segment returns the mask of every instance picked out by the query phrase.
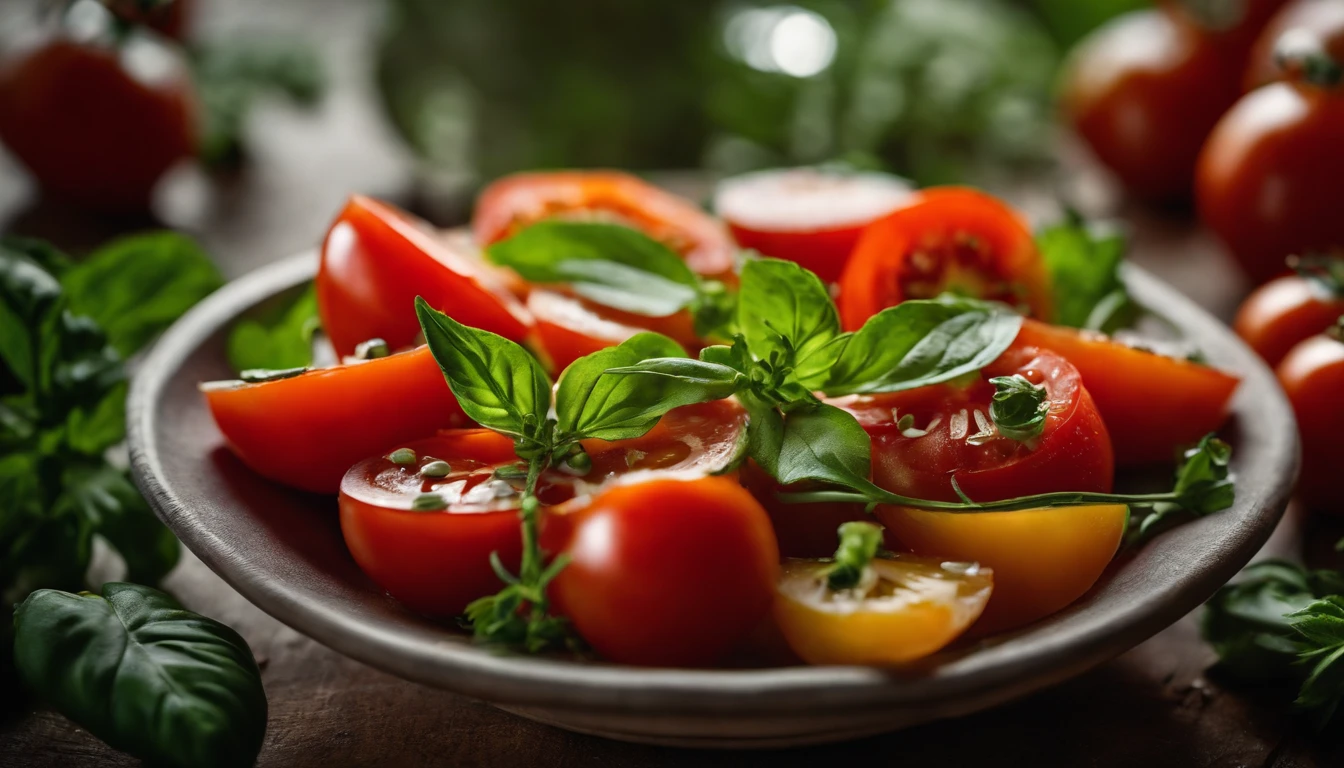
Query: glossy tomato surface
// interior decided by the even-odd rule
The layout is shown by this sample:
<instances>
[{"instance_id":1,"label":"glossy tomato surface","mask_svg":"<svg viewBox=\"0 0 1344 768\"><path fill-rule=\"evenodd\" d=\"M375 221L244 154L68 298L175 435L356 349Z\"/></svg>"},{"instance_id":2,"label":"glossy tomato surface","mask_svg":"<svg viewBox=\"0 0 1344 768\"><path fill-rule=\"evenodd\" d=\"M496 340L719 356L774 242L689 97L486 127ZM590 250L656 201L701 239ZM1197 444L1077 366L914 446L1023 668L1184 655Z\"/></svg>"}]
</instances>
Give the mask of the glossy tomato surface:
<instances>
[{"instance_id":1,"label":"glossy tomato surface","mask_svg":"<svg viewBox=\"0 0 1344 768\"><path fill-rule=\"evenodd\" d=\"M1092 150L1134 196L1161 203L1184 201L1192 192L1197 160L1206 137L1240 93L1241 66L1230 60L1213 39L1191 23L1159 10L1142 10L1120 16L1094 32L1076 47L1065 67L1061 96L1063 115Z\"/></svg>"},{"instance_id":2,"label":"glossy tomato surface","mask_svg":"<svg viewBox=\"0 0 1344 768\"><path fill-rule=\"evenodd\" d=\"M1300 80L1305 73L1300 59L1290 55L1287 62L1280 59L1279 53L1302 52L1314 48L1337 61L1344 61L1344 4L1336 0L1297 0L1290 3L1271 20L1255 43L1246 72L1245 87L1248 91L1270 82L1282 80Z\"/></svg>"},{"instance_id":3,"label":"glossy tomato surface","mask_svg":"<svg viewBox=\"0 0 1344 768\"><path fill-rule=\"evenodd\" d=\"M1290 275L1274 279L1254 291L1239 308L1233 327L1238 335L1271 366L1276 366L1292 348L1301 342L1328 329L1344 311L1344 294L1336 295L1316 281L1297 275Z\"/></svg>"},{"instance_id":4,"label":"glossy tomato surface","mask_svg":"<svg viewBox=\"0 0 1344 768\"><path fill-rule=\"evenodd\" d=\"M220 389L206 388L205 397L216 423L231 449L244 463L263 476L289 486L321 493L336 493L345 473L356 461L443 428L458 427L468 423L427 346L371 361L311 371L292 378Z\"/></svg>"},{"instance_id":5,"label":"glossy tomato surface","mask_svg":"<svg viewBox=\"0 0 1344 768\"><path fill-rule=\"evenodd\" d=\"M1227 418L1231 398L1238 385L1239 377L1209 366L1165 356L1123 344L1103 335L1026 320L1016 344L1052 350L1069 361L1076 368L1108 430L1118 463L1137 463L1174 460L1179 451L1196 443L1204 435L1219 428Z\"/></svg>"},{"instance_id":6,"label":"glossy tomato surface","mask_svg":"<svg viewBox=\"0 0 1344 768\"><path fill-rule=\"evenodd\" d=\"M643 331L653 331L668 336L679 343L692 355L702 346L695 334L693 320L688 312L682 311L668 317L648 317L620 311L560 292L546 289L534 289L527 294L526 306L535 323L537 344L544 353L549 367L556 373L562 371L578 358L620 343Z\"/></svg>"},{"instance_id":7,"label":"glossy tomato surface","mask_svg":"<svg viewBox=\"0 0 1344 768\"><path fill-rule=\"evenodd\" d=\"M477 241L483 246L504 239L527 225L550 218L609 221L628 225L640 230L682 255L693 270L703 275L724 276L734 271L736 250L723 227L694 204L628 174L614 171L565 171L559 172L518 174L498 180L485 189L478 200L472 224Z\"/></svg>"},{"instance_id":8,"label":"glossy tomato surface","mask_svg":"<svg viewBox=\"0 0 1344 768\"><path fill-rule=\"evenodd\" d=\"M747 491L731 478L711 477L697 480L658 480L609 488L567 514L569 534L559 547L571 560L550 585L555 608L603 658L617 663L672 667L710 665L741 643L771 609L779 568L779 552L766 513Z\"/></svg>"},{"instance_id":9,"label":"glossy tomato surface","mask_svg":"<svg viewBox=\"0 0 1344 768\"><path fill-rule=\"evenodd\" d=\"M1263 282L1285 271L1285 257L1333 249L1344 243L1344 188L1338 182L1344 175L1344 154L1339 151L1339 137L1344 134L1344 87L1327 89L1304 83L1281 82L1267 85L1246 95L1220 121L1205 145L1199 164L1197 197L1200 215L1253 281Z\"/></svg>"},{"instance_id":10,"label":"glossy tomato surface","mask_svg":"<svg viewBox=\"0 0 1344 768\"><path fill-rule=\"evenodd\" d=\"M1341 475L1344 471L1344 444L1340 437L1344 432L1344 405L1340 402L1344 389L1344 341L1322 334L1302 342L1287 355L1277 368L1277 375L1294 409L1301 436L1303 460L1298 490L1303 502L1311 509L1344 514L1344 487L1341 483Z\"/></svg>"},{"instance_id":11,"label":"glossy tomato surface","mask_svg":"<svg viewBox=\"0 0 1344 768\"><path fill-rule=\"evenodd\" d=\"M840 280L839 311L844 328L855 331L873 314L906 300L932 298L946 292L1003 302L1028 310L1034 317L1049 318L1053 310L1049 279L1026 222L999 199L969 188L947 187L922 191L906 206L866 227Z\"/></svg>"},{"instance_id":12,"label":"glossy tomato surface","mask_svg":"<svg viewBox=\"0 0 1344 768\"><path fill-rule=\"evenodd\" d=\"M0 67L0 139L49 194L87 208L116 212L147 211L156 182L173 166L194 153L197 141L196 100L186 63L176 50L157 39L134 33L119 47L56 40Z\"/></svg>"},{"instance_id":13,"label":"glossy tomato surface","mask_svg":"<svg viewBox=\"0 0 1344 768\"><path fill-rule=\"evenodd\" d=\"M838 281L865 226L909 202L913 193L909 182L887 174L834 171L818 168L798 168L755 172L725 180L717 186L713 209L726 221L738 245L771 257L794 261L829 282Z\"/></svg>"},{"instance_id":14,"label":"glossy tomato surface","mask_svg":"<svg viewBox=\"0 0 1344 768\"><path fill-rule=\"evenodd\" d=\"M362 196L352 196L329 230L323 243L316 289L323 328L339 355L351 355L358 343L380 337L395 349L413 344L421 331L414 309L414 299L421 295L433 306L466 325L486 330L520 343L529 339L531 319L509 290L509 282L502 274L478 258L468 238L443 236L394 206Z\"/></svg>"}]
</instances>

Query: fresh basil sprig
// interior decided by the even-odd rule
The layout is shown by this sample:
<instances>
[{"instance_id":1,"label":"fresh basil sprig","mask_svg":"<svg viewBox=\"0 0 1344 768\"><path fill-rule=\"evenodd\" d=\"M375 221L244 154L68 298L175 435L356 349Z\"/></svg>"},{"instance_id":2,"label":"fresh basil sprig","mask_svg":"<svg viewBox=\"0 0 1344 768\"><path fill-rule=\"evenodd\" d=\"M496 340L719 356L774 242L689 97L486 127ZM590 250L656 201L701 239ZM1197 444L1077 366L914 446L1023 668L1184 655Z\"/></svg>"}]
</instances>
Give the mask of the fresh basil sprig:
<instances>
[{"instance_id":1,"label":"fresh basil sprig","mask_svg":"<svg viewBox=\"0 0 1344 768\"><path fill-rule=\"evenodd\" d=\"M20 678L33 690L76 723L111 746L156 765L231 768L253 765L263 742L267 718L267 704L257 665L244 639L224 624L188 611L163 592L134 584L108 583L101 595L44 589L32 593L15 611L14 657Z\"/></svg>"},{"instance_id":2,"label":"fresh basil sprig","mask_svg":"<svg viewBox=\"0 0 1344 768\"><path fill-rule=\"evenodd\" d=\"M1110 332L1124 326L1132 320L1137 307L1130 298L1120 272L1128 247L1127 237L1122 231L1112 226L1086 222L1076 211L1068 210L1063 221L1042 229L1036 236L1036 244L1052 280L1055 305L1054 322L1061 325Z\"/></svg>"},{"instance_id":3,"label":"fresh basil sprig","mask_svg":"<svg viewBox=\"0 0 1344 768\"><path fill-rule=\"evenodd\" d=\"M989 409L989 415L999 435L1021 442L1032 441L1043 433L1050 406L1044 386L1034 384L1018 373L1007 377L997 377L989 380L996 388Z\"/></svg>"},{"instance_id":4,"label":"fresh basil sprig","mask_svg":"<svg viewBox=\"0 0 1344 768\"><path fill-rule=\"evenodd\" d=\"M736 297L719 281L704 279L695 274L675 252L636 229L615 224L549 220L534 224L487 249L487 257L495 263L512 269L533 283L564 283L579 296L619 310L643 316L664 317L689 308L698 334L705 337L728 334Z\"/></svg>"}]
</instances>

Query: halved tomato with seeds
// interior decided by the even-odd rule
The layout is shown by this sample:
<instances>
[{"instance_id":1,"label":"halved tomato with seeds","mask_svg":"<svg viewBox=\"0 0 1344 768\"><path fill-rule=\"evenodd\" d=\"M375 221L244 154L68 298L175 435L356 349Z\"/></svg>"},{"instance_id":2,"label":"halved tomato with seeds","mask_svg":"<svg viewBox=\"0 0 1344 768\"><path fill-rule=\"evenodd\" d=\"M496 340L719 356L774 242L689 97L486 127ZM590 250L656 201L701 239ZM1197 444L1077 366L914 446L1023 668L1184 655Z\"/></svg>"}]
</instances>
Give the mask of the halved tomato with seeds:
<instances>
[{"instance_id":1,"label":"halved tomato with seeds","mask_svg":"<svg viewBox=\"0 0 1344 768\"><path fill-rule=\"evenodd\" d=\"M946 292L1005 303L1024 309L1034 317L1049 319L1053 305L1048 274L1026 223L1012 209L994 197L970 188L946 187L922 191L912 203L870 225L863 234L840 280L839 312L845 329L856 330L872 315L906 300L932 298Z\"/></svg>"}]
</instances>

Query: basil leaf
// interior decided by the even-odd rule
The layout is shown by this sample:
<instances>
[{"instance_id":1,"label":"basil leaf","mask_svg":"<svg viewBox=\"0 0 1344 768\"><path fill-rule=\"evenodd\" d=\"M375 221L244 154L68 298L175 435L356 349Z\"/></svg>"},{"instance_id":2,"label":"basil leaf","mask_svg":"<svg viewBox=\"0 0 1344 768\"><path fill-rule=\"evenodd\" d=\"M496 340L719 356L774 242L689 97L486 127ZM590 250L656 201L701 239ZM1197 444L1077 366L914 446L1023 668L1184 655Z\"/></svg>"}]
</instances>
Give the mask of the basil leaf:
<instances>
[{"instance_id":1,"label":"basil leaf","mask_svg":"<svg viewBox=\"0 0 1344 768\"><path fill-rule=\"evenodd\" d=\"M19 674L27 685L71 719L114 748L128 752L152 764L203 768L252 765L261 747L266 725L267 705L257 665L243 638L221 623L186 610L163 592L131 584L105 584L102 596L46 590L35 591L16 609L14 653Z\"/></svg>"},{"instance_id":2,"label":"basil leaf","mask_svg":"<svg viewBox=\"0 0 1344 768\"><path fill-rule=\"evenodd\" d=\"M43 339L62 305L61 283L27 253L27 241L0 240L0 361L23 390L36 390L43 382L39 362Z\"/></svg>"},{"instance_id":3,"label":"basil leaf","mask_svg":"<svg viewBox=\"0 0 1344 768\"><path fill-rule=\"evenodd\" d=\"M179 233L164 231L125 237L95 251L89 258L66 271L60 278L72 313L92 318L104 331L109 341L123 357L130 356L170 325L191 307L224 283L219 271L195 241Z\"/></svg>"},{"instance_id":4,"label":"basil leaf","mask_svg":"<svg viewBox=\"0 0 1344 768\"><path fill-rule=\"evenodd\" d=\"M420 297L416 298L416 310L427 342L453 393L468 416L484 427L519 438L535 438L538 430L549 416L551 382L535 358L517 344L493 333L465 326L431 307Z\"/></svg>"},{"instance_id":5,"label":"basil leaf","mask_svg":"<svg viewBox=\"0 0 1344 768\"><path fill-rule=\"evenodd\" d=\"M1036 243L1052 281L1054 302L1054 322L1064 326L1110 331L1123 324L1132 312L1133 306L1119 272L1129 245L1126 238L1119 230L1087 224L1076 212L1070 212L1064 221L1041 230L1036 237ZM1109 304L1105 311L1095 315L1099 305Z\"/></svg>"},{"instance_id":6,"label":"basil leaf","mask_svg":"<svg viewBox=\"0 0 1344 768\"><path fill-rule=\"evenodd\" d=\"M738 310L739 325L752 355L764 361L776 358L783 364L791 366L798 381L806 384L823 379L840 349L827 345L840 334L838 314L826 288L817 276L792 262L773 259L756 259L747 262L742 271Z\"/></svg>"},{"instance_id":7,"label":"basil leaf","mask_svg":"<svg viewBox=\"0 0 1344 768\"><path fill-rule=\"evenodd\" d=\"M315 288L312 284L290 300L257 315L240 320L230 332L227 345L227 354L231 367L238 372L257 369L285 369L306 367L312 364L312 338L320 326Z\"/></svg>"},{"instance_id":8,"label":"basil leaf","mask_svg":"<svg viewBox=\"0 0 1344 768\"><path fill-rule=\"evenodd\" d=\"M1135 540L1142 540L1161 530L1179 514L1202 516L1232 507L1235 499L1235 485L1230 472L1231 447L1211 433L1207 435L1194 447L1186 451L1176 471L1173 492L1178 498L1175 502L1154 505L1151 512L1144 518L1131 538Z\"/></svg>"},{"instance_id":9,"label":"basil leaf","mask_svg":"<svg viewBox=\"0 0 1344 768\"><path fill-rule=\"evenodd\" d=\"M128 580L146 583L158 583L176 564L181 553L177 539L155 516L126 474L105 463L84 462L68 464L62 471L62 492L53 507L53 514L57 516L68 514L80 518L89 529L104 537L121 555L125 562Z\"/></svg>"},{"instance_id":10,"label":"basil leaf","mask_svg":"<svg viewBox=\"0 0 1344 768\"><path fill-rule=\"evenodd\" d=\"M1304 643L1298 657L1299 664L1309 665L1310 670L1294 703L1300 709L1310 712L1319 727L1324 727L1333 717L1344 697L1344 595L1330 595L1300 610L1288 615L1290 625Z\"/></svg>"},{"instance_id":11,"label":"basil leaf","mask_svg":"<svg viewBox=\"0 0 1344 768\"><path fill-rule=\"evenodd\" d=\"M947 381L981 369L997 358L1014 342L1023 318L1000 305L970 299L943 297L938 299L908 301L886 309L869 319L860 330L848 336L843 348L831 367L823 389L831 396L901 391Z\"/></svg>"},{"instance_id":12,"label":"basil leaf","mask_svg":"<svg viewBox=\"0 0 1344 768\"><path fill-rule=\"evenodd\" d=\"M1005 377L996 377L989 380L996 388L989 409L989 415L1000 435L1023 443L1032 440L1042 435L1050 407L1044 386L1036 385L1020 374Z\"/></svg>"},{"instance_id":13,"label":"basil leaf","mask_svg":"<svg viewBox=\"0 0 1344 768\"><path fill-rule=\"evenodd\" d=\"M770 477L778 477L784 438L784 422L781 414L774 404L764 400L752 392L746 391L739 394L739 399L748 414L748 438L747 453Z\"/></svg>"},{"instance_id":14,"label":"basil leaf","mask_svg":"<svg viewBox=\"0 0 1344 768\"><path fill-rule=\"evenodd\" d=\"M804 481L822 482L858 489L870 487L870 438L852 415L834 406L822 404L799 409L785 414L779 462L775 478L783 485Z\"/></svg>"},{"instance_id":15,"label":"basil leaf","mask_svg":"<svg viewBox=\"0 0 1344 768\"><path fill-rule=\"evenodd\" d=\"M112 386L95 405L76 407L67 414L65 425L65 437L70 449L88 456L101 456L106 449L121 442L125 436L125 428L127 384L123 381Z\"/></svg>"},{"instance_id":16,"label":"basil leaf","mask_svg":"<svg viewBox=\"0 0 1344 768\"><path fill-rule=\"evenodd\" d=\"M581 434L600 437L604 434L637 436L645 433L663 415L674 408L690 404L719 400L733 395L745 379L738 371L726 366L685 358L663 357L607 369L592 395L602 399L584 405L585 410L595 411L586 429L578 424L570 430L582 430Z\"/></svg>"},{"instance_id":17,"label":"basil leaf","mask_svg":"<svg viewBox=\"0 0 1344 768\"><path fill-rule=\"evenodd\" d=\"M610 307L645 316L668 316L691 305L697 298L698 279L675 252L639 231L626 226L588 222L544 221L532 225L487 249L487 255L494 263L512 268L528 281L542 283L567 283L576 294Z\"/></svg>"},{"instance_id":18,"label":"basil leaf","mask_svg":"<svg viewBox=\"0 0 1344 768\"><path fill-rule=\"evenodd\" d=\"M1222 587L1209 601L1201 618L1201 633L1217 654L1222 668L1243 679L1261 681L1293 675L1298 646L1287 616L1305 608L1320 596L1317 581L1312 573L1295 564L1279 560L1268 560L1249 565L1234 583Z\"/></svg>"},{"instance_id":19,"label":"basil leaf","mask_svg":"<svg viewBox=\"0 0 1344 768\"><path fill-rule=\"evenodd\" d=\"M617 346L602 350L579 359L567 368L559 381L556 398L559 439L597 438L607 440L631 439L647 433L667 411L682 405L720 399L732 393L730 387L724 395L724 388L667 376L637 376L606 373L610 369L619 369L653 359L672 359L684 354L682 348L669 338L653 333L640 333Z\"/></svg>"}]
</instances>

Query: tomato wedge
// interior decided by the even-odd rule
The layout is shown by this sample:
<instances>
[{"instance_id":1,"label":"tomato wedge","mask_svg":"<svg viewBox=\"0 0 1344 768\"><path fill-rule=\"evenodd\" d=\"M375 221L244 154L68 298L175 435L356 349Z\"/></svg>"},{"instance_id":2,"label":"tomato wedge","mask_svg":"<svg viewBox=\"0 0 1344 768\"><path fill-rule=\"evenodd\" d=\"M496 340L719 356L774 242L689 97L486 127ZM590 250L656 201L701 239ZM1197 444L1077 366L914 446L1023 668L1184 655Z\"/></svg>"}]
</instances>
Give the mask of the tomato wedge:
<instances>
[{"instance_id":1,"label":"tomato wedge","mask_svg":"<svg viewBox=\"0 0 1344 768\"><path fill-rule=\"evenodd\" d=\"M323 328L339 355L351 355L358 343L380 337L394 349L412 345L420 332L413 301L418 295L463 324L487 330L519 343L528 339L532 322L524 309L509 292L507 278L474 256L467 238L445 238L398 208L366 197L353 196L329 230L323 244L316 289Z\"/></svg>"},{"instance_id":2,"label":"tomato wedge","mask_svg":"<svg viewBox=\"0 0 1344 768\"><path fill-rule=\"evenodd\" d=\"M468 423L427 346L379 359L307 372L291 378L224 388L204 387L204 393L215 422L234 453L255 472L280 483L317 493L335 493L347 469L361 458L442 428L460 427Z\"/></svg>"},{"instance_id":3,"label":"tomato wedge","mask_svg":"<svg viewBox=\"0 0 1344 768\"><path fill-rule=\"evenodd\" d=\"M646 317L620 311L556 291L535 289L528 294L526 306L536 322L536 338L554 372L562 371L579 358L608 347L617 345L641 332L654 331L670 337L693 354L703 346L695 335L693 321L687 310L665 317Z\"/></svg>"},{"instance_id":4,"label":"tomato wedge","mask_svg":"<svg viewBox=\"0 0 1344 768\"><path fill-rule=\"evenodd\" d=\"M911 661L931 654L951 643L976 621L991 596L996 578L992 570L970 563L954 563L902 555L870 561L873 578L852 589L830 591L826 584L827 563L810 560L785 560L773 611L777 624L793 651L810 664L891 665Z\"/></svg>"},{"instance_id":5,"label":"tomato wedge","mask_svg":"<svg viewBox=\"0 0 1344 768\"><path fill-rule=\"evenodd\" d=\"M682 255L692 270L704 275L721 277L731 274L736 264L736 249L724 228L692 203L628 174L614 171L565 171L548 173L525 173L506 177L491 184L479 197L472 224L477 241L484 246L506 238L525 226L547 218L588 218L626 224L642 231Z\"/></svg>"},{"instance_id":6,"label":"tomato wedge","mask_svg":"<svg viewBox=\"0 0 1344 768\"><path fill-rule=\"evenodd\" d=\"M794 261L831 283L839 279L865 226L911 201L913 193L909 182L889 174L844 172L817 168L796 168L755 172L727 179L717 186L713 209L725 220L738 244L772 257Z\"/></svg>"},{"instance_id":7,"label":"tomato wedge","mask_svg":"<svg viewBox=\"0 0 1344 768\"><path fill-rule=\"evenodd\" d=\"M1230 401L1240 378L1211 367L1134 348L1097 333L1080 331L1026 320L1015 343L1049 349L1064 357L1077 369L1108 429L1118 462L1133 463L1171 460L1179 449L1196 443L1202 436L1221 427L1227 416Z\"/></svg>"},{"instance_id":8,"label":"tomato wedge","mask_svg":"<svg viewBox=\"0 0 1344 768\"><path fill-rule=\"evenodd\" d=\"M969 188L947 187L922 190L904 207L866 227L840 279L839 311L844 328L856 331L871 315L908 299L931 298L945 292L1004 302L1028 310L1033 317L1050 318L1053 305L1049 277L1028 226L1014 210L990 195Z\"/></svg>"},{"instance_id":9,"label":"tomato wedge","mask_svg":"<svg viewBox=\"0 0 1344 768\"><path fill-rule=\"evenodd\" d=\"M502 586L489 564L490 552L498 551L504 564L515 571L521 554L518 513L522 492L517 480L495 474L501 467L520 467L510 439L488 430L447 430L431 438L384 446L384 451L405 447L415 454L414 464L395 464L386 452L352 465L340 484L341 523L346 542L357 563L374 582L411 609L428 616L445 617L459 615L470 601L496 592ZM655 479L692 479L732 469L745 447L745 415L741 408L728 400L678 408L664 417L654 429L641 438L621 442L583 441L593 465L587 476L579 477L553 470L543 473L537 495L544 505L554 505L595 494L611 486L633 484ZM554 554L570 531L573 517L547 514L543 517L542 544ZM431 492L443 497L445 508L422 511L413 510L416 497ZM446 475L425 477L420 471L434 460L448 463Z\"/></svg>"}]
</instances>

